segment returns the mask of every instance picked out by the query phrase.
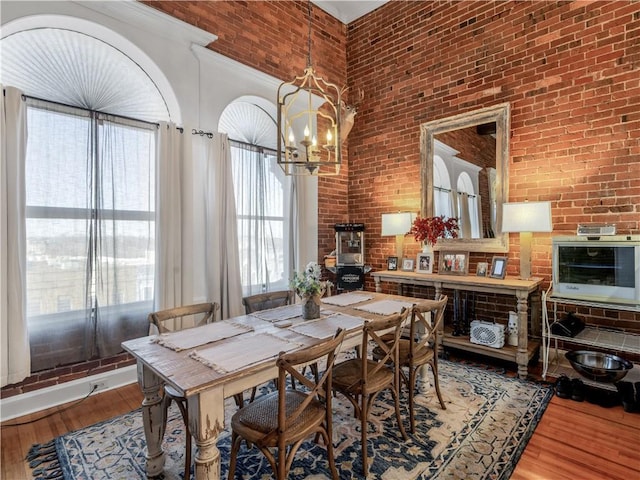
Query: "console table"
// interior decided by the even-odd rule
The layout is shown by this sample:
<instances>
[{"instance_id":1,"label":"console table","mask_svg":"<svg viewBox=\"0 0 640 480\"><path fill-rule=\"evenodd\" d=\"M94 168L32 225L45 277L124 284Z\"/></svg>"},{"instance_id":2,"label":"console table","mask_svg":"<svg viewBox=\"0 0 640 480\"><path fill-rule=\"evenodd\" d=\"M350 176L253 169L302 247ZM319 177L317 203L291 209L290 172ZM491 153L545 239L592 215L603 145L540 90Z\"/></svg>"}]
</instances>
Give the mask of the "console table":
<instances>
[{"instance_id":1,"label":"console table","mask_svg":"<svg viewBox=\"0 0 640 480\"><path fill-rule=\"evenodd\" d=\"M539 278L534 278L526 280L507 277L503 279L465 275L453 275L433 274L399 271L379 271L370 273L374 277L376 292L382 292L381 282L398 283L398 294L403 295L403 285L426 286L435 287L435 295L437 299L444 289L458 290L515 296L517 300L516 311L518 315L518 347L506 345L499 349L469 342L468 337L453 336L450 330L442 326L439 338L440 344L444 347L450 347L515 362L518 366L518 377L526 378L528 370L528 363L538 351L540 344L539 340L530 340L528 327L529 297L531 297L531 334L540 339L540 324L541 300L540 289L543 279Z\"/></svg>"}]
</instances>

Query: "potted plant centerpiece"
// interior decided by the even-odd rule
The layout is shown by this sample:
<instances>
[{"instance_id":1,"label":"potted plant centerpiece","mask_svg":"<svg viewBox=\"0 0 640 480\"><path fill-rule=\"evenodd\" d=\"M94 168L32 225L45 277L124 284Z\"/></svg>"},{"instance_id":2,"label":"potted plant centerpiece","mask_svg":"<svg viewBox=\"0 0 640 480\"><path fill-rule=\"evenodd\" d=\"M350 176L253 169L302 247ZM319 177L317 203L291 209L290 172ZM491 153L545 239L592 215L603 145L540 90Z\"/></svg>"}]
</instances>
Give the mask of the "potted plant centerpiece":
<instances>
[{"instance_id":1,"label":"potted plant centerpiece","mask_svg":"<svg viewBox=\"0 0 640 480\"><path fill-rule=\"evenodd\" d=\"M423 253L432 252L433 246L440 238L457 238L459 229L457 218L452 217L445 220L444 214L440 216L428 217L423 218L419 217L415 219L409 232L414 236L415 240L423 243Z\"/></svg>"},{"instance_id":2,"label":"potted plant centerpiece","mask_svg":"<svg viewBox=\"0 0 640 480\"><path fill-rule=\"evenodd\" d=\"M290 285L296 294L300 297L302 305L302 316L304 320L320 318L320 300L326 291L332 284L330 281L321 281L321 267L315 262L309 262L302 273L294 272Z\"/></svg>"}]
</instances>

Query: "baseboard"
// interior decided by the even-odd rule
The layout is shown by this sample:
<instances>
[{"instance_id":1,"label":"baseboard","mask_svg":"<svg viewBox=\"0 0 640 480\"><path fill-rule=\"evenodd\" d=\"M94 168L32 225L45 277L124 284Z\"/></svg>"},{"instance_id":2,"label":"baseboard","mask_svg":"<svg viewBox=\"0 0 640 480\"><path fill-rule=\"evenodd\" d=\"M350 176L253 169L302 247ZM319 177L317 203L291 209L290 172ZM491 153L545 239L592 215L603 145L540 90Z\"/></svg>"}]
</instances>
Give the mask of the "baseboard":
<instances>
[{"instance_id":1,"label":"baseboard","mask_svg":"<svg viewBox=\"0 0 640 480\"><path fill-rule=\"evenodd\" d=\"M91 390L92 384L100 384L100 388L93 393L93 395L129 384L137 381L136 364L100 374L86 377L79 379L0 400L0 421L5 421L86 397Z\"/></svg>"}]
</instances>

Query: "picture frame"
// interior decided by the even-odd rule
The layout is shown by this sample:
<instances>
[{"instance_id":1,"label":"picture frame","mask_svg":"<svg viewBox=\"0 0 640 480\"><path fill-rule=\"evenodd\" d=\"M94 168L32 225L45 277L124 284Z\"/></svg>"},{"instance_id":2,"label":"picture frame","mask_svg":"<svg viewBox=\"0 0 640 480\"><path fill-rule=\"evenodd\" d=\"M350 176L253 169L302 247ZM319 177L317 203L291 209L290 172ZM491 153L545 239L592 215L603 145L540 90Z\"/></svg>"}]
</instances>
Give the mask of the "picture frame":
<instances>
[{"instance_id":1,"label":"picture frame","mask_svg":"<svg viewBox=\"0 0 640 480\"><path fill-rule=\"evenodd\" d=\"M428 253L422 252L418 254L416 260L416 272L421 273L432 273L433 271L434 254L431 252Z\"/></svg>"},{"instance_id":2,"label":"picture frame","mask_svg":"<svg viewBox=\"0 0 640 480\"><path fill-rule=\"evenodd\" d=\"M504 279L506 274L507 261L507 257L501 256L494 256L492 260L491 268L489 276L492 278Z\"/></svg>"},{"instance_id":3,"label":"picture frame","mask_svg":"<svg viewBox=\"0 0 640 480\"><path fill-rule=\"evenodd\" d=\"M398 257L396 256L391 256L387 258L387 270L392 271L397 271L398 269Z\"/></svg>"},{"instance_id":4,"label":"picture frame","mask_svg":"<svg viewBox=\"0 0 640 480\"><path fill-rule=\"evenodd\" d=\"M402 262L402 271L413 271L414 269L414 260L411 258L404 258Z\"/></svg>"},{"instance_id":5,"label":"picture frame","mask_svg":"<svg viewBox=\"0 0 640 480\"><path fill-rule=\"evenodd\" d=\"M478 262L476 269L476 275L481 277L485 277L487 274L489 268L488 263L489 262Z\"/></svg>"},{"instance_id":6,"label":"picture frame","mask_svg":"<svg viewBox=\"0 0 640 480\"><path fill-rule=\"evenodd\" d=\"M440 251L440 260L438 273L449 275L466 275L468 272L469 252Z\"/></svg>"}]
</instances>

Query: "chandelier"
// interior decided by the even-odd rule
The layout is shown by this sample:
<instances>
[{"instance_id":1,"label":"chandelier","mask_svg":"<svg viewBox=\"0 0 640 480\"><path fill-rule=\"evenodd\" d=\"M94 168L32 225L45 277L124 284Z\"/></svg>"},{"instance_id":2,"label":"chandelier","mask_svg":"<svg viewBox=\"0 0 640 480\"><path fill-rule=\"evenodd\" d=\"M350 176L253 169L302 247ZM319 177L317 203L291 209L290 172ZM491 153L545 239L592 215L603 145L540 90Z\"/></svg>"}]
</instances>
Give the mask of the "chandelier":
<instances>
[{"instance_id":1,"label":"chandelier","mask_svg":"<svg viewBox=\"0 0 640 480\"><path fill-rule=\"evenodd\" d=\"M341 93L336 85L327 82L316 74L311 62L311 2L308 1L308 50L307 65L302 76L298 76L290 82L284 82L279 86L277 96L278 103L277 122L278 135L277 148L277 161L287 175L327 176L339 174L341 159L341 138L340 134L341 108Z\"/></svg>"}]
</instances>

